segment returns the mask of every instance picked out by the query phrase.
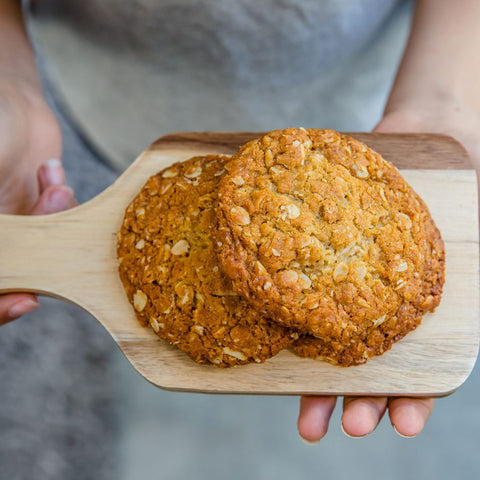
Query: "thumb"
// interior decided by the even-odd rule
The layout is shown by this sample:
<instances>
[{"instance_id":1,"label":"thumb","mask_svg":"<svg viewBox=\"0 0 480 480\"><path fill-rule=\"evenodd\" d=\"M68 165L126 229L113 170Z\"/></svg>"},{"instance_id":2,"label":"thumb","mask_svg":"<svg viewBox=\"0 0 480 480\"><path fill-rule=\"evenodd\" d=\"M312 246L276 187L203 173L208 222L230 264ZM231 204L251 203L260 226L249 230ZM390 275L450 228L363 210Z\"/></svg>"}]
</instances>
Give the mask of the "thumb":
<instances>
[{"instance_id":1,"label":"thumb","mask_svg":"<svg viewBox=\"0 0 480 480\"><path fill-rule=\"evenodd\" d=\"M39 189L39 197L32 209L30 213L34 215L47 214L58 212L72 207L77 204L75 200L73 191L70 187L66 185L65 174L62 164L58 159L50 159L43 163L39 168L37 172L38 185Z\"/></svg>"},{"instance_id":2,"label":"thumb","mask_svg":"<svg viewBox=\"0 0 480 480\"><path fill-rule=\"evenodd\" d=\"M36 215L49 214L62 211L71 208L77 204L74 198L73 190L69 187L65 185L54 185L46 188L41 194L31 211L31 215Z\"/></svg>"}]
</instances>

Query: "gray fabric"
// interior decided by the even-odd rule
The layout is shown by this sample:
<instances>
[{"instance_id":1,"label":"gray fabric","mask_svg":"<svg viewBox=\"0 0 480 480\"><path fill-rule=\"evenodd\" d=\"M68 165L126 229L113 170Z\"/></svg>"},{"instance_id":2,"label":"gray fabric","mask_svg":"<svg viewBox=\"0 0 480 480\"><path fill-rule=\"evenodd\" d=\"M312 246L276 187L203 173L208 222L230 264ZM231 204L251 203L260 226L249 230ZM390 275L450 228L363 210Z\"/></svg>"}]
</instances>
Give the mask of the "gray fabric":
<instances>
[{"instance_id":1,"label":"gray fabric","mask_svg":"<svg viewBox=\"0 0 480 480\"><path fill-rule=\"evenodd\" d=\"M118 404L114 402L114 365L112 361L116 354L116 346L98 322L79 309L66 303L43 298L41 309L0 328L0 480L85 480L89 479L104 480L116 478L118 423L116 417ZM69 182L76 190L78 198L82 203L102 190L114 180L114 174L98 162L64 118L57 111L61 124L64 142L64 162Z\"/></svg>"},{"instance_id":2,"label":"gray fabric","mask_svg":"<svg viewBox=\"0 0 480 480\"><path fill-rule=\"evenodd\" d=\"M120 169L128 165L144 147L162 134L173 131L204 130L269 130L288 126L331 127L343 130L369 130L379 118L408 31L408 8L398 10L399 0L143 0L120 2L113 0L37 0L31 27L47 58L52 78L70 115L87 138Z\"/></svg>"}]
</instances>

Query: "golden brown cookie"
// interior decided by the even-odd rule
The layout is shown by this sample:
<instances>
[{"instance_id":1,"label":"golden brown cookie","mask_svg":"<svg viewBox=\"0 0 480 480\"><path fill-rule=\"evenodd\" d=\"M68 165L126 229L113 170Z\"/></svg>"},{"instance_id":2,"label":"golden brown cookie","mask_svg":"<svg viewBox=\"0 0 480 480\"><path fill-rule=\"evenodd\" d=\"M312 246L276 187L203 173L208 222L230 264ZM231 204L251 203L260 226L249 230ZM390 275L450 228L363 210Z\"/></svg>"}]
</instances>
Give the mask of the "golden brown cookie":
<instances>
[{"instance_id":1,"label":"golden brown cookie","mask_svg":"<svg viewBox=\"0 0 480 480\"><path fill-rule=\"evenodd\" d=\"M233 281L234 289L250 300L259 311L264 311L281 324L315 336L334 346L333 351L351 348L351 356L343 364L362 363L370 354L369 346L386 343L379 337L404 335L419 323L418 315L438 304L443 276L443 244L435 226L437 249L429 248L425 224L430 217L426 207L393 166L361 142L331 130L292 129L273 132L242 147L226 166L227 173L220 182L217 210L218 228L216 233L217 251L224 271ZM424 275L440 281L426 294ZM347 347L358 343L365 347Z\"/></svg>"},{"instance_id":2,"label":"golden brown cookie","mask_svg":"<svg viewBox=\"0 0 480 480\"><path fill-rule=\"evenodd\" d=\"M432 219L427 217L424 225L427 238L426 249L424 256L426 260L422 277L423 283L415 302L405 303L399 308L396 317L390 318L386 317L366 331L364 337L357 336L345 345L337 339L321 339L308 334L300 337L292 346L292 351L302 357L321 359L337 365L349 366L363 363L374 355L380 355L391 348L393 344L419 325L425 312L430 312L434 310L440 301L444 279L444 246L439 232Z\"/></svg>"},{"instance_id":3,"label":"golden brown cookie","mask_svg":"<svg viewBox=\"0 0 480 480\"><path fill-rule=\"evenodd\" d=\"M119 271L129 299L134 306L137 317L142 324L151 326L158 335L186 353L195 361L225 367L252 362L262 362L291 344L293 338L288 331L250 308L249 303L234 292L230 281L221 271L212 243L211 232L214 221L214 206L217 184L224 171L224 164L229 157L208 156L193 158L185 162L176 164L151 177L127 209L118 238Z\"/></svg>"}]
</instances>

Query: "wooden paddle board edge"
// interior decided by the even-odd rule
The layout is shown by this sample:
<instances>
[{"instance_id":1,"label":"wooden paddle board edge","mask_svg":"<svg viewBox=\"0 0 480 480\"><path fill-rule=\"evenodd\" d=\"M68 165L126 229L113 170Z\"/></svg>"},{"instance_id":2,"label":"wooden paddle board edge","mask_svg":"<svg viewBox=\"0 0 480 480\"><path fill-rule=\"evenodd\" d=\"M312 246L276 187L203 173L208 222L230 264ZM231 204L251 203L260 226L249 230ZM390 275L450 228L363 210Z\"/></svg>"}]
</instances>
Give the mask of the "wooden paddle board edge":
<instances>
[{"instance_id":1,"label":"wooden paddle board edge","mask_svg":"<svg viewBox=\"0 0 480 480\"><path fill-rule=\"evenodd\" d=\"M399 169L474 169L468 153L461 143L453 137L441 134L413 133L379 133L347 132L345 133L363 142L389 160ZM169 150L190 148L201 152L234 153L241 145L251 140L262 136L266 132L180 132L165 135L156 140L148 149L153 150ZM415 152L415 158L404 153L410 151Z\"/></svg>"},{"instance_id":2,"label":"wooden paddle board edge","mask_svg":"<svg viewBox=\"0 0 480 480\"><path fill-rule=\"evenodd\" d=\"M279 396L353 396L385 397L434 398L442 398L447 397L455 393L466 381L469 377L476 363L476 358L472 358L472 362L469 370L458 383L450 388L444 390L414 391L389 389L384 391L356 390L349 391L348 389L333 390L305 389L279 390L277 386L270 389L227 388L211 386L188 385L176 386L158 383L149 378L148 374L144 374L141 367L131 357L131 363L134 369L147 381L152 385L163 390L173 392L218 395L257 395L268 396L272 395ZM122 342L116 342L123 354L130 349L127 345L122 345ZM213 366L202 366L206 368L217 368ZM340 368L356 368L354 367L337 367Z\"/></svg>"}]
</instances>

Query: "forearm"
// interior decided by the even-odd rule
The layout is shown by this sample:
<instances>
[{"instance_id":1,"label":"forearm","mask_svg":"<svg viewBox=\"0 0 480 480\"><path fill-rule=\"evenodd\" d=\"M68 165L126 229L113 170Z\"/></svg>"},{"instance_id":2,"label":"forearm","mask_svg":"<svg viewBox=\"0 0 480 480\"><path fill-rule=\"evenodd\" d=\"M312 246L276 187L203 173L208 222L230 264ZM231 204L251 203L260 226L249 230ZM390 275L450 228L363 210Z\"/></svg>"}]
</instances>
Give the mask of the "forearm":
<instances>
[{"instance_id":1,"label":"forearm","mask_svg":"<svg viewBox=\"0 0 480 480\"><path fill-rule=\"evenodd\" d=\"M29 86L34 88L40 90L40 84L37 72L33 50L27 35L22 15L21 5L19 0L0 0L0 78L3 76L12 77L24 82L28 82Z\"/></svg>"},{"instance_id":2,"label":"forearm","mask_svg":"<svg viewBox=\"0 0 480 480\"><path fill-rule=\"evenodd\" d=\"M480 90L477 85L480 78L480 56L479 52L480 40L480 0L418 0L416 6L410 37L386 108L386 113L402 110L413 110L429 105L447 103L458 108L468 108L480 112Z\"/></svg>"}]
</instances>

